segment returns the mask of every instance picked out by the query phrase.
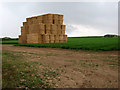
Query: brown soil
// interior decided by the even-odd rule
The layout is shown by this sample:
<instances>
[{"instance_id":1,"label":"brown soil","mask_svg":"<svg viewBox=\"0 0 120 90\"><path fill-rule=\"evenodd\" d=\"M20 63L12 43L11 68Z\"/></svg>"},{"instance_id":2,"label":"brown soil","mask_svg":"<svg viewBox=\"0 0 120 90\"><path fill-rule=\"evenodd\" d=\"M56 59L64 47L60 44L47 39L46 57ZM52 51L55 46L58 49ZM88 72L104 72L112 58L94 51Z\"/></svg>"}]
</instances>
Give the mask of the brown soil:
<instances>
[{"instance_id":1,"label":"brown soil","mask_svg":"<svg viewBox=\"0 0 120 90\"><path fill-rule=\"evenodd\" d=\"M56 83L54 87L63 88L102 88L117 88L118 86L118 51L109 51L99 52L85 51L79 50L81 51L76 51L63 49L49 48L40 48L28 47L24 47L9 45L2 45L2 50L13 51L17 53L17 52L21 52L23 56L27 58L28 60L42 63L42 65L49 66L60 71L60 75L57 76L54 80L55 84Z\"/></svg>"}]
</instances>

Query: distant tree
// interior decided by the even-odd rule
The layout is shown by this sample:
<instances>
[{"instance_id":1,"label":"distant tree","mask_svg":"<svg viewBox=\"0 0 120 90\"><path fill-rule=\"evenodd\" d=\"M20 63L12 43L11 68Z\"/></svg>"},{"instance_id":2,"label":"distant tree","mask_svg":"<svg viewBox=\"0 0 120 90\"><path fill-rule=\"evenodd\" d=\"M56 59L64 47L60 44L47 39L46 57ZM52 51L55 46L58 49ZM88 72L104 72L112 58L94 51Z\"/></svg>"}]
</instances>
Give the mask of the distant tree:
<instances>
[{"instance_id":1,"label":"distant tree","mask_svg":"<svg viewBox=\"0 0 120 90\"><path fill-rule=\"evenodd\" d=\"M2 40L11 40L11 38L9 37L6 37L2 38Z\"/></svg>"},{"instance_id":2,"label":"distant tree","mask_svg":"<svg viewBox=\"0 0 120 90\"><path fill-rule=\"evenodd\" d=\"M105 37L118 37L118 35L107 34L105 35L103 36Z\"/></svg>"},{"instance_id":3,"label":"distant tree","mask_svg":"<svg viewBox=\"0 0 120 90\"><path fill-rule=\"evenodd\" d=\"M18 40L18 38L15 38L6 37L2 38L2 41L5 41L8 40L6 41L11 40Z\"/></svg>"}]
</instances>

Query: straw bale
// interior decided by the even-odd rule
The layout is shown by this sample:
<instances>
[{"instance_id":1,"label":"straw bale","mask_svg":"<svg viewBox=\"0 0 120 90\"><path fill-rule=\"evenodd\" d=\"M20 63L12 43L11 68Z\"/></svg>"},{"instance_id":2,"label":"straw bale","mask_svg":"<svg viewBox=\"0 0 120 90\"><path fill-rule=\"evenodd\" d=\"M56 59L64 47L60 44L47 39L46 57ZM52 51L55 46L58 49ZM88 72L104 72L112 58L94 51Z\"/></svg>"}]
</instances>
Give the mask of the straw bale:
<instances>
[{"instance_id":1,"label":"straw bale","mask_svg":"<svg viewBox=\"0 0 120 90\"><path fill-rule=\"evenodd\" d=\"M63 35L63 41L64 39L67 43L67 35Z\"/></svg>"},{"instance_id":2,"label":"straw bale","mask_svg":"<svg viewBox=\"0 0 120 90\"><path fill-rule=\"evenodd\" d=\"M62 30L62 34L64 35L65 34L65 30Z\"/></svg>"},{"instance_id":3,"label":"straw bale","mask_svg":"<svg viewBox=\"0 0 120 90\"><path fill-rule=\"evenodd\" d=\"M53 19L47 19L47 23L45 24L52 24L53 23Z\"/></svg>"},{"instance_id":4,"label":"straw bale","mask_svg":"<svg viewBox=\"0 0 120 90\"><path fill-rule=\"evenodd\" d=\"M42 30L38 31L41 33L38 34L45 34L45 30L40 29Z\"/></svg>"},{"instance_id":5,"label":"straw bale","mask_svg":"<svg viewBox=\"0 0 120 90\"><path fill-rule=\"evenodd\" d=\"M38 43L38 34L36 33L32 34L27 34L27 43Z\"/></svg>"},{"instance_id":6,"label":"straw bale","mask_svg":"<svg viewBox=\"0 0 120 90\"><path fill-rule=\"evenodd\" d=\"M57 30L57 25L53 24L51 24L51 30Z\"/></svg>"},{"instance_id":7,"label":"straw bale","mask_svg":"<svg viewBox=\"0 0 120 90\"><path fill-rule=\"evenodd\" d=\"M55 41L55 38L53 34L52 33L49 37L49 39L53 41L54 39Z\"/></svg>"},{"instance_id":8,"label":"straw bale","mask_svg":"<svg viewBox=\"0 0 120 90\"><path fill-rule=\"evenodd\" d=\"M59 40L60 43L64 43L64 41L63 40Z\"/></svg>"},{"instance_id":9,"label":"straw bale","mask_svg":"<svg viewBox=\"0 0 120 90\"><path fill-rule=\"evenodd\" d=\"M43 43L43 35L41 34L39 34L38 39L38 43Z\"/></svg>"},{"instance_id":10,"label":"straw bale","mask_svg":"<svg viewBox=\"0 0 120 90\"><path fill-rule=\"evenodd\" d=\"M23 26L27 25L27 22L23 22Z\"/></svg>"},{"instance_id":11,"label":"straw bale","mask_svg":"<svg viewBox=\"0 0 120 90\"><path fill-rule=\"evenodd\" d=\"M27 36L25 35L21 35L22 44L23 43L27 43Z\"/></svg>"},{"instance_id":12,"label":"straw bale","mask_svg":"<svg viewBox=\"0 0 120 90\"><path fill-rule=\"evenodd\" d=\"M23 26L23 29L27 35L29 32L29 27L30 26L27 25Z\"/></svg>"},{"instance_id":13,"label":"straw bale","mask_svg":"<svg viewBox=\"0 0 120 90\"><path fill-rule=\"evenodd\" d=\"M29 27L30 26L26 25L22 27L21 28L21 34L25 34L24 35L29 33Z\"/></svg>"},{"instance_id":14,"label":"straw bale","mask_svg":"<svg viewBox=\"0 0 120 90\"><path fill-rule=\"evenodd\" d=\"M30 24L32 25L29 25L29 34L34 33L34 24Z\"/></svg>"},{"instance_id":15,"label":"straw bale","mask_svg":"<svg viewBox=\"0 0 120 90\"><path fill-rule=\"evenodd\" d=\"M39 40L38 43L44 43L44 41L43 40Z\"/></svg>"},{"instance_id":16,"label":"straw bale","mask_svg":"<svg viewBox=\"0 0 120 90\"><path fill-rule=\"evenodd\" d=\"M58 14L53 14L53 19L57 20L56 19L58 20Z\"/></svg>"},{"instance_id":17,"label":"straw bale","mask_svg":"<svg viewBox=\"0 0 120 90\"><path fill-rule=\"evenodd\" d=\"M43 41L49 41L49 35L45 34L43 36Z\"/></svg>"},{"instance_id":18,"label":"straw bale","mask_svg":"<svg viewBox=\"0 0 120 90\"><path fill-rule=\"evenodd\" d=\"M52 43L56 42L53 40L48 41L51 43Z\"/></svg>"},{"instance_id":19,"label":"straw bale","mask_svg":"<svg viewBox=\"0 0 120 90\"><path fill-rule=\"evenodd\" d=\"M49 40L45 40L47 41L43 41L43 43L49 43Z\"/></svg>"},{"instance_id":20,"label":"straw bale","mask_svg":"<svg viewBox=\"0 0 120 90\"><path fill-rule=\"evenodd\" d=\"M27 18L26 20L28 24L29 25L33 24L32 18Z\"/></svg>"},{"instance_id":21,"label":"straw bale","mask_svg":"<svg viewBox=\"0 0 120 90\"><path fill-rule=\"evenodd\" d=\"M45 24L41 23L39 23L39 29L42 30L40 29L45 30Z\"/></svg>"},{"instance_id":22,"label":"straw bale","mask_svg":"<svg viewBox=\"0 0 120 90\"><path fill-rule=\"evenodd\" d=\"M47 24L52 24L53 22L53 20L51 19L46 19L42 20L45 22L42 23Z\"/></svg>"},{"instance_id":23,"label":"straw bale","mask_svg":"<svg viewBox=\"0 0 120 90\"><path fill-rule=\"evenodd\" d=\"M58 20L58 24L63 24L63 20Z\"/></svg>"},{"instance_id":24,"label":"straw bale","mask_svg":"<svg viewBox=\"0 0 120 90\"><path fill-rule=\"evenodd\" d=\"M54 21L54 24L58 24L58 20L56 18Z\"/></svg>"},{"instance_id":25,"label":"straw bale","mask_svg":"<svg viewBox=\"0 0 120 90\"><path fill-rule=\"evenodd\" d=\"M57 30L57 35L61 35L62 33L62 31L61 30Z\"/></svg>"},{"instance_id":26,"label":"straw bale","mask_svg":"<svg viewBox=\"0 0 120 90\"><path fill-rule=\"evenodd\" d=\"M22 43L22 38L20 34L19 37L19 43Z\"/></svg>"},{"instance_id":27,"label":"straw bale","mask_svg":"<svg viewBox=\"0 0 120 90\"><path fill-rule=\"evenodd\" d=\"M38 22L39 20L42 21L43 20L42 17L43 19L42 15L41 15L37 17Z\"/></svg>"},{"instance_id":28,"label":"straw bale","mask_svg":"<svg viewBox=\"0 0 120 90\"><path fill-rule=\"evenodd\" d=\"M50 30L51 28L51 24L46 24L45 27L46 30Z\"/></svg>"},{"instance_id":29,"label":"straw bale","mask_svg":"<svg viewBox=\"0 0 120 90\"><path fill-rule=\"evenodd\" d=\"M67 35L63 35L63 38L67 38Z\"/></svg>"},{"instance_id":30,"label":"straw bale","mask_svg":"<svg viewBox=\"0 0 120 90\"><path fill-rule=\"evenodd\" d=\"M61 27L61 25L59 24L57 25L57 29L58 31L62 30Z\"/></svg>"},{"instance_id":31,"label":"straw bale","mask_svg":"<svg viewBox=\"0 0 120 90\"><path fill-rule=\"evenodd\" d=\"M63 40L63 35L59 35L59 40Z\"/></svg>"},{"instance_id":32,"label":"straw bale","mask_svg":"<svg viewBox=\"0 0 120 90\"><path fill-rule=\"evenodd\" d=\"M26 18L26 20L28 24L32 24L32 18Z\"/></svg>"},{"instance_id":33,"label":"straw bale","mask_svg":"<svg viewBox=\"0 0 120 90\"><path fill-rule=\"evenodd\" d=\"M39 25L37 24L32 24L30 27L29 31L31 34L34 33L39 33Z\"/></svg>"},{"instance_id":34,"label":"straw bale","mask_svg":"<svg viewBox=\"0 0 120 90\"><path fill-rule=\"evenodd\" d=\"M46 20L47 19L47 15L42 15L43 20Z\"/></svg>"},{"instance_id":35,"label":"straw bale","mask_svg":"<svg viewBox=\"0 0 120 90\"><path fill-rule=\"evenodd\" d=\"M39 33L44 34L45 33L45 29L44 24L33 24L29 26L29 33Z\"/></svg>"},{"instance_id":36,"label":"straw bale","mask_svg":"<svg viewBox=\"0 0 120 90\"><path fill-rule=\"evenodd\" d=\"M56 40L53 42L58 43L59 43L59 40Z\"/></svg>"},{"instance_id":37,"label":"straw bale","mask_svg":"<svg viewBox=\"0 0 120 90\"><path fill-rule=\"evenodd\" d=\"M51 30L51 34L57 34L57 30Z\"/></svg>"},{"instance_id":38,"label":"straw bale","mask_svg":"<svg viewBox=\"0 0 120 90\"><path fill-rule=\"evenodd\" d=\"M65 31L66 25L61 25L63 31L64 29Z\"/></svg>"},{"instance_id":39,"label":"straw bale","mask_svg":"<svg viewBox=\"0 0 120 90\"><path fill-rule=\"evenodd\" d=\"M53 17L53 14L47 14L47 19L51 19L52 21Z\"/></svg>"},{"instance_id":40,"label":"straw bale","mask_svg":"<svg viewBox=\"0 0 120 90\"><path fill-rule=\"evenodd\" d=\"M42 23L42 20L37 20L38 23Z\"/></svg>"},{"instance_id":41,"label":"straw bale","mask_svg":"<svg viewBox=\"0 0 120 90\"><path fill-rule=\"evenodd\" d=\"M45 33L46 34L51 34L51 31L50 30L46 30Z\"/></svg>"},{"instance_id":42,"label":"straw bale","mask_svg":"<svg viewBox=\"0 0 120 90\"><path fill-rule=\"evenodd\" d=\"M34 25L35 24L37 23L37 17L32 17L32 19L31 19Z\"/></svg>"},{"instance_id":43,"label":"straw bale","mask_svg":"<svg viewBox=\"0 0 120 90\"><path fill-rule=\"evenodd\" d=\"M57 42L59 39L59 35L54 35L54 38Z\"/></svg>"},{"instance_id":44,"label":"straw bale","mask_svg":"<svg viewBox=\"0 0 120 90\"><path fill-rule=\"evenodd\" d=\"M31 19L32 18L26 18L26 20L28 23Z\"/></svg>"},{"instance_id":45,"label":"straw bale","mask_svg":"<svg viewBox=\"0 0 120 90\"><path fill-rule=\"evenodd\" d=\"M49 35L45 34L43 36L43 43L49 43Z\"/></svg>"},{"instance_id":46,"label":"straw bale","mask_svg":"<svg viewBox=\"0 0 120 90\"><path fill-rule=\"evenodd\" d=\"M58 15L58 20L63 20L63 15Z\"/></svg>"}]
</instances>

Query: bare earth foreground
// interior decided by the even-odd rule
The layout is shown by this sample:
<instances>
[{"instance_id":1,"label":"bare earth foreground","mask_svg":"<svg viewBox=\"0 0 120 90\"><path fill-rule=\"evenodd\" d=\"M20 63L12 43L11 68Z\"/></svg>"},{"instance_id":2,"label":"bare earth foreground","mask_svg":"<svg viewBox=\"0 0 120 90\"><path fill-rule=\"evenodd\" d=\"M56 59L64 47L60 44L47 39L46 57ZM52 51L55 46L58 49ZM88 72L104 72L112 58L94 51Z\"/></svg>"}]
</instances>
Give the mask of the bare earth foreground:
<instances>
[{"instance_id":1,"label":"bare earth foreground","mask_svg":"<svg viewBox=\"0 0 120 90\"><path fill-rule=\"evenodd\" d=\"M46 71L45 70L46 68L54 71L59 74L55 77L56 78L50 79L48 78L52 78L48 76L46 80L54 87L61 88L117 88L118 86L118 51L109 51L99 52L85 51L79 50L81 51L68 50L64 49L48 48L40 48L28 47L24 47L9 45L2 45L2 49L3 53L5 51L12 52L15 54L20 55L25 58L20 60L23 61L21 60L32 61L38 63L37 68L39 72L35 73L37 74L40 75L42 70ZM54 85L53 83L54 81Z\"/></svg>"}]
</instances>

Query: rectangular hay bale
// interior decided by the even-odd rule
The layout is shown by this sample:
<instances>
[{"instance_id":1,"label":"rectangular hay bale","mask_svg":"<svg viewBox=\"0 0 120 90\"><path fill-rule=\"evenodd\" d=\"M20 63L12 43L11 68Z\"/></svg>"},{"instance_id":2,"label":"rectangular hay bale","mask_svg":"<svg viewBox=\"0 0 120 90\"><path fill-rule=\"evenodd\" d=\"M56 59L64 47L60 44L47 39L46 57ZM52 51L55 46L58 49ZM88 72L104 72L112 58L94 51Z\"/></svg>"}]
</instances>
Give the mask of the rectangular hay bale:
<instances>
[{"instance_id":1,"label":"rectangular hay bale","mask_svg":"<svg viewBox=\"0 0 120 90\"><path fill-rule=\"evenodd\" d=\"M58 20L63 20L63 15L58 15Z\"/></svg>"},{"instance_id":2,"label":"rectangular hay bale","mask_svg":"<svg viewBox=\"0 0 120 90\"><path fill-rule=\"evenodd\" d=\"M51 34L51 31L50 30L46 30L45 33L46 34Z\"/></svg>"},{"instance_id":3,"label":"rectangular hay bale","mask_svg":"<svg viewBox=\"0 0 120 90\"><path fill-rule=\"evenodd\" d=\"M43 43L49 43L49 40L45 40L47 41L43 41Z\"/></svg>"},{"instance_id":4,"label":"rectangular hay bale","mask_svg":"<svg viewBox=\"0 0 120 90\"><path fill-rule=\"evenodd\" d=\"M56 40L55 39L54 35L50 34L52 35L49 35L49 39L52 41Z\"/></svg>"},{"instance_id":5,"label":"rectangular hay bale","mask_svg":"<svg viewBox=\"0 0 120 90\"><path fill-rule=\"evenodd\" d=\"M59 40L56 40L53 42L58 43L59 43Z\"/></svg>"},{"instance_id":6,"label":"rectangular hay bale","mask_svg":"<svg viewBox=\"0 0 120 90\"><path fill-rule=\"evenodd\" d=\"M19 43L22 44L22 38L20 34L19 37Z\"/></svg>"},{"instance_id":7,"label":"rectangular hay bale","mask_svg":"<svg viewBox=\"0 0 120 90\"><path fill-rule=\"evenodd\" d=\"M37 22L37 17L32 17L32 19L31 19L33 24L36 24Z\"/></svg>"},{"instance_id":8,"label":"rectangular hay bale","mask_svg":"<svg viewBox=\"0 0 120 90\"><path fill-rule=\"evenodd\" d=\"M49 35L45 34L43 36L43 41L49 41Z\"/></svg>"},{"instance_id":9,"label":"rectangular hay bale","mask_svg":"<svg viewBox=\"0 0 120 90\"><path fill-rule=\"evenodd\" d=\"M40 29L45 30L45 24L41 23L39 23L39 29L42 30Z\"/></svg>"},{"instance_id":10,"label":"rectangular hay bale","mask_svg":"<svg viewBox=\"0 0 120 90\"><path fill-rule=\"evenodd\" d=\"M62 34L62 30L58 30L57 33L57 35L61 35Z\"/></svg>"},{"instance_id":11,"label":"rectangular hay bale","mask_svg":"<svg viewBox=\"0 0 120 90\"><path fill-rule=\"evenodd\" d=\"M65 30L63 30L62 29L61 34L65 35Z\"/></svg>"},{"instance_id":12,"label":"rectangular hay bale","mask_svg":"<svg viewBox=\"0 0 120 90\"><path fill-rule=\"evenodd\" d=\"M51 30L51 34L57 34L57 30Z\"/></svg>"},{"instance_id":13,"label":"rectangular hay bale","mask_svg":"<svg viewBox=\"0 0 120 90\"><path fill-rule=\"evenodd\" d=\"M51 24L46 24L45 27L46 30L51 30Z\"/></svg>"},{"instance_id":14,"label":"rectangular hay bale","mask_svg":"<svg viewBox=\"0 0 120 90\"><path fill-rule=\"evenodd\" d=\"M49 43L54 43L54 40L50 40Z\"/></svg>"},{"instance_id":15,"label":"rectangular hay bale","mask_svg":"<svg viewBox=\"0 0 120 90\"><path fill-rule=\"evenodd\" d=\"M27 43L38 43L38 34L36 33L32 34L27 34Z\"/></svg>"},{"instance_id":16,"label":"rectangular hay bale","mask_svg":"<svg viewBox=\"0 0 120 90\"><path fill-rule=\"evenodd\" d=\"M59 35L59 40L63 40L63 35Z\"/></svg>"},{"instance_id":17,"label":"rectangular hay bale","mask_svg":"<svg viewBox=\"0 0 120 90\"><path fill-rule=\"evenodd\" d=\"M45 34L45 30L42 30L42 28L39 32L39 34Z\"/></svg>"},{"instance_id":18,"label":"rectangular hay bale","mask_svg":"<svg viewBox=\"0 0 120 90\"><path fill-rule=\"evenodd\" d=\"M38 16L37 19L38 21L42 21L43 19L42 15Z\"/></svg>"},{"instance_id":19,"label":"rectangular hay bale","mask_svg":"<svg viewBox=\"0 0 120 90\"><path fill-rule=\"evenodd\" d=\"M51 14L47 14L47 19L53 19L53 15Z\"/></svg>"},{"instance_id":20,"label":"rectangular hay bale","mask_svg":"<svg viewBox=\"0 0 120 90\"><path fill-rule=\"evenodd\" d=\"M58 19L58 14L53 14L53 19L59 20Z\"/></svg>"},{"instance_id":21,"label":"rectangular hay bale","mask_svg":"<svg viewBox=\"0 0 120 90\"><path fill-rule=\"evenodd\" d=\"M51 26L51 30L57 30L57 25L53 24Z\"/></svg>"},{"instance_id":22,"label":"rectangular hay bale","mask_svg":"<svg viewBox=\"0 0 120 90\"><path fill-rule=\"evenodd\" d=\"M43 43L43 34L39 34L38 39L38 43Z\"/></svg>"},{"instance_id":23,"label":"rectangular hay bale","mask_svg":"<svg viewBox=\"0 0 120 90\"><path fill-rule=\"evenodd\" d=\"M63 20L58 20L58 24L63 24Z\"/></svg>"},{"instance_id":24,"label":"rectangular hay bale","mask_svg":"<svg viewBox=\"0 0 120 90\"><path fill-rule=\"evenodd\" d=\"M27 25L27 22L23 22L23 26Z\"/></svg>"},{"instance_id":25,"label":"rectangular hay bale","mask_svg":"<svg viewBox=\"0 0 120 90\"><path fill-rule=\"evenodd\" d=\"M63 40L59 40L60 43L64 43L64 41Z\"/></svg>"},{"instance_id":26,"label":"rectangular hay bale","mask_svg":"<svg viewBox=\"0 0 120 90\"><path fill-rule=\"evenodd\" d=\"M54 39L57 41L59 41L59 35L54 35Z\"/></svg>"},{"instance_id":27,"label":"rectangular hay bale","mask_svg":"<svg viewBox=\"0 0 120 90\"><path fill-rule=\"evenodd\" d=\"M38 23L42 23L42 20L37 20Z\"/></svg>"},{"instance_id":28,"label":"rectangular hay bale","mask_svg":"<svg viewBox=\"0 0 120 90\"><path fill-rule=\"evenodd\" d=\"M63 35L63 39L66 43L67 41L67 35Z\"/></svg>"},{"instance_id":29,"label":"rectangular hay bale","mask_svg":"<svg viewBox=\"0 0 120 90\"><path fill-rule=\"evenodd\" d=\"M61 29L64 30L66 29L66 25L61 25Z\"/></svg>"},{"instance_id":30,"label":"rectangular hay bale","mask_svg":"<svg viewBox=\"0 0 120 90\"><path fill-rule=\"evenodd\" d=\"M21 36L22 43L27 43L27 35L21 35L20 38Z\"/></svg>"}]
</instances>

